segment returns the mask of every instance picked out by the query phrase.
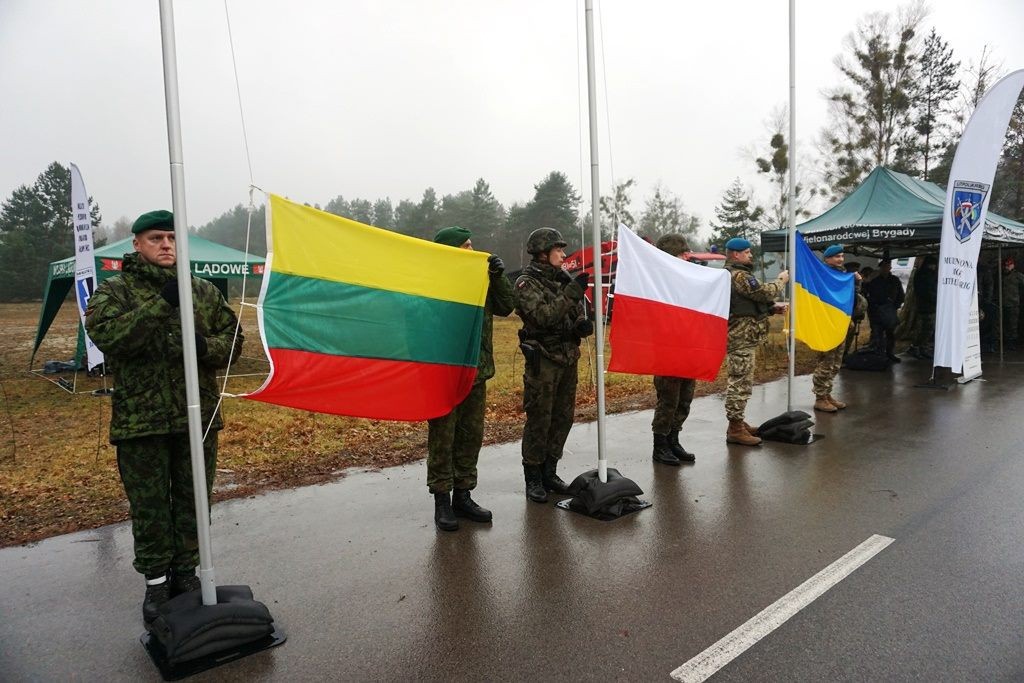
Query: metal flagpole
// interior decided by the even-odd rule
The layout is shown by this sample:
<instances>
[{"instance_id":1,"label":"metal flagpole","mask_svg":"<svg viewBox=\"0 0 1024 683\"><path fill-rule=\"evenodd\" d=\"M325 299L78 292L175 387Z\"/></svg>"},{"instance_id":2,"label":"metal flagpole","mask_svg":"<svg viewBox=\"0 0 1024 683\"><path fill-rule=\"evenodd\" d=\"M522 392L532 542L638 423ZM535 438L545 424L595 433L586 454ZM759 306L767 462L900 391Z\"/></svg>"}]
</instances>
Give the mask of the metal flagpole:
<instances>
[{"instance_id":1,"label":"metal flagpole","mask_svg":"<svg viewBox=\"0 0 1024 683\"><path fill-rule=\"evenodd\" d=\"M594 287L594 317L596 340L596 363L598 462L598 475L600 482L607 483L607 462L605 444L605 395L604 372L604 331L602 274L600 220L600 194L598 164L598 136L596 102L596 82L594 52L593 0L585 0L585 14L588 90L589 124L591 168L593 277Z\"/></svg>"},{"instance_id":2,"label":"metal flagpole","mask_svg":"<svg viewBox=\"0 0 1024 683\"><path fill-rule=\"evenodd\" d=\"M788 267L790 274L789 286L791 293L795 291L794 287L796 272L795 245L796 232L795 228L796 216L795 202L796 188L796 116L795 112L796 98L795 55L795 0L789 0L789 177L788 200L789 241ZM792 388L795 371L795 297L790 295L789 320L787 398L787 411L793 411L793 392Z\"/></svg>"},{"instance_id":3,"label":"metal flagpole","mask_svg":"<svg viewBox=\"0 0 1024 683\"><path fill-rule=\"evenodd\" d=\"M200 573L202 600L204 605L216 605L216 587L209 528L210 524L202 431L195 336L184 178L184 168L182 152L173 9L173 0L159 0L167 125L177 262L177 276L180 301L179 305L185 373L185 383L195 509L200 559Z\"/></svg>"}]
</instances>

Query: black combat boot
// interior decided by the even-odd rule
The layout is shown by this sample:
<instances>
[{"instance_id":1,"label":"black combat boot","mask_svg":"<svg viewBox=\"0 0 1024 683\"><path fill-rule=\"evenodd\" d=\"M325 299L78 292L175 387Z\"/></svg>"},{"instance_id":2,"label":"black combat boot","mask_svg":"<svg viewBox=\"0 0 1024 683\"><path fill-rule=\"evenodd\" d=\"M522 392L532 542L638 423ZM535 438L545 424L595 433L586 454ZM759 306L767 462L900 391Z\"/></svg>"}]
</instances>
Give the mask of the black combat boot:
<instances>
[{"instance_id":1,"label":"black combat boot","mask_svg":"<svg viewBox=\"0 0 1024 683\"><path fill-rule=\"evenodd\" d=\"M546 491L562 495L566 495L568 490L568 485L558 476L557 471L558 460L549 456L545 461L542 467L542 483L543 487Z\"/></svg>"},{"instance_id":2,"label":"black combat boot","mask_svg":"<svg viewBox=\"0 0 1024 683\"><path fill-rule=\"evenodd\" d=\"M681 464L679 460L673 452L669 444L667 436L660 434L654 433L653 438L654 443L653 448L653 460L658 463L669 465L677 466Z\"/></svg>"},{"instance_id":3,"label":"black combat boot","mask_svg":"<svg viewBox=\"0 0 1024 683\"><path fill-rule=\"evenodd\" d=\"M692 453L687 451L679 442L679 430L672 430L667 437L669 447L677 459L681 462L695 462L695 455Z\"/></svg>"},{"instance_id":4,"label":"black combat boot","mask_svg":"<svg viewBox=\"0 0 1024 683\"><path fill-rule=\"evenodd\" d=\"M526 490L526 495L529 500L539 503L546 503L548 499L547 494L542 483L542 473L540 465L523 465Z\"/></svg>"},{"instance_id":5,"label":"black combat boot","mask_svg":"<svg viewBox=\"0 0 1024 683\"><path fill-rule=\"evenodd\" d=\"M453 490L452 502L452 506L454 513L457 517L464 517L474 522L489 523L492 521L492 512L483 508L473 501L470 494L470 490L457 488Z\"/></svg>"},{"instance_id":6,"label":"black combat boot","mask_svg":"<svg viewBox=\"0 0 1024 683\"><path fill-rule=\"evenodd\" d=\"M148 628L151 623L158 615L158 608L170 599L170 584L164 575L147 577L146 593L142 607L144 624ZM150 584L149 581L160 579L161 578L165 579L157 584Z\"/></svg>"},{"instance_id":7,"label":"black combat boot","mask_svg":"<svg viewBox=\"0 0 1024 683\"><path fill-rule=\"evenodd\" d=\"M200 579L195 573L195 568L188 570L177 570L172 568L170 575L170 596L173 597L189 592L200 589Z\"/></svg>"},{"instance_id":8,"label":"black combat boot","mask_svg":"<svg viewBox=\"0 0 1024 683\"><path fill-rule=\"evenodd\" d=\"M441 530L448 531L453 531L458 530L459 525L452 508L450 493L434 493L435 505L435 513L434 517L436 526Z\"/></svg>"}]
</instances>

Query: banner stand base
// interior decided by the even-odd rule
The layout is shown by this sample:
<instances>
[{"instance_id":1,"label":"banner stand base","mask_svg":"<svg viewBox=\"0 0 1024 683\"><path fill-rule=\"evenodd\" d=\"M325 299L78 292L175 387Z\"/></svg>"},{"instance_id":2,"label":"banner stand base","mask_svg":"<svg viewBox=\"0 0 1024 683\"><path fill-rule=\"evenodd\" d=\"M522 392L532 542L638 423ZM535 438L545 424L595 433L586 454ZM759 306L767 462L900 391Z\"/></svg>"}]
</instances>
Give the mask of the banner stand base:
<instances>
[{"instance_id":1,"label":"banner stand base","mask_svg":"<svg viewBox=\"0 0 1024 683\"><path fill-rule=\"evenodd\" d=\"M949 368L940 366L936 366L933 370L933 376L925 382L913 385L915 388L936 389L948 391L957 385L957 376L954 376Z\"/></svg>"}]
</instances>

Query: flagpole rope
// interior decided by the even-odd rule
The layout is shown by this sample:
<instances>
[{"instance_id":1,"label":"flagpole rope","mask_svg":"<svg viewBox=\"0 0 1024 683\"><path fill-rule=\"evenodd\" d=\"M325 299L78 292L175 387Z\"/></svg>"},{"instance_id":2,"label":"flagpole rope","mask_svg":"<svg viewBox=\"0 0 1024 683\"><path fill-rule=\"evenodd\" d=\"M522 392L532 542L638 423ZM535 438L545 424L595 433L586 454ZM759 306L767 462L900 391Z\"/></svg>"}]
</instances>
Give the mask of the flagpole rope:
<instances>
[{"instance_id":1,"label":"flagpole rope","mask_svg":"<svg viewBox=\"0 0 1024 683\"><path fill-rule=\"evenodd\" d=\"M228 360L219 397L203 435L205 441L219 412L224 397L237 397L225 391L231 376L231 365L235 358L235 351L238 338L241 332L242 312L246 306L254 306L245 302L245 297L249 268L249 255L252 219L255 212L254 190L266 193L255 184L251 155L244 115L244 107L242 98L228 4L228 0L224 0L224 7L229 46L232 62L243 142L249 175L249 202L244 247L245 256L238 313L230 347Z\"/></svg>"}]
</instances>

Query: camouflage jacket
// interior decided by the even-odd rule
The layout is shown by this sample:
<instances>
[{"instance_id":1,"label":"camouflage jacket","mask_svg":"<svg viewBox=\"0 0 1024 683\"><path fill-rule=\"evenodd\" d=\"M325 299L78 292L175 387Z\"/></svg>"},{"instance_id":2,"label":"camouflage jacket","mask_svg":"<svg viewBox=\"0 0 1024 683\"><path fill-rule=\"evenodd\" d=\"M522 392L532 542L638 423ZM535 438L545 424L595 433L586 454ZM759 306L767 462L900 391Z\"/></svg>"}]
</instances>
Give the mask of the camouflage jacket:
<instances>
[{"instance_id":1,"label":"camouflage jacket","mask_svg":"<svg viewBox=\"0 0 1024 683\"><path fill-rule=\"evenodd\" d=\"M176 271L145 262L134 253L125 255L122 273L101 283L89 301L86 313L86 328L92 340L104 353L116 376L116 388L112 396L111 442L151 435L187 433L187 419L180 313L159 295L164 284L176 277ZM214 285L207 281L192 277L195 330L207 340L207 352L198 359L198 367L203 429L214 416L213 430L224 426L220 414L213 414L220 393L215 371L227 366L236 324L236 317ZM240 330L235 343L235 359L241 349L243 339Z\"/></svg>"},{"instance_id":2,"label":"camouflage jacket","mask_svg":"<svg viewBox=\"0 0 1024 683\"><path fill-rule=\"evenodd\" d=\"M559 279L560 268L532 261L515 282L515 309L524 323L520 335L521 341L535 344L543 356L556 363L569 366L579 358L581 338L574 331L576 322L584 317L583 299L584 295L583 289L572 279L567 283Z\"/></svg>"},{"instance_id":3,"label":"camouflage jacket","mask_svg":"<svg viewBox=\"0 0 1024 683\"><path fill-rule=\"evenodd\" d=\"M493 358L493 315L505 317L511 314L514 309L514 297L511 283L505 275L490 275L490 281L484 309L484 315L481 336L481 346L478 367L478 372L475 383L486 381L495 375L495 366Z\"/></svg>"},{"instance_id":4,"label":"camouflage jacket","mask_svg":"<svg viewBox=\"0 0 1024 683\"><path fill-rule=\"evenodd\" d=\"M764 343L768 340L769 320L773 304L783 291L784 285L778 281L762 284L754 277L751 266L730 261L726 266L731 276L732 295L734 299L745 299L760 305L759 308L765 311L762 315L734 315L731 311L728 323L728 349L743 348Z\"/></svg>"}]
</instances>

